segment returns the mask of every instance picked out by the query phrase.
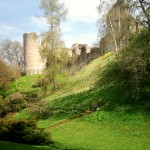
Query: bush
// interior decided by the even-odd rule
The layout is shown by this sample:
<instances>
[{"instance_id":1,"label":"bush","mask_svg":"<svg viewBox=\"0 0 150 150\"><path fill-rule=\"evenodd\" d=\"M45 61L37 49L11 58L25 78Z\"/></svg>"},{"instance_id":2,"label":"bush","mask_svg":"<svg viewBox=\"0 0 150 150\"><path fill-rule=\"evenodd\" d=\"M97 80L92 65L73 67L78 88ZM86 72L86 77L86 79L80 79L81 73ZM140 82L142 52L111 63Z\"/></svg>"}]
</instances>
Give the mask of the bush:
<instances>
[{"instance_id":1,"label":"bush","mask_svg":"<svg viewBox=\"0 0 150 150\"><path fill-rule=\"evenodd\" d=\"M4 96L0 95L0 110L2 108L3 104L3 97Z\"/></svg>"},{"instance_id":2,"label":"bush","mask_svg":"<svg viewBox=\"0 0 150 150\"><path fill-rule=\"evenodd\" d=\"M12 77L12 72L9 70L11 70L9 66L5 64L1 59L0 62L0 89L2 90L7 88L10 83L13 76Z\"/></svg>"},{"instance_id":3,"label":"bush","mask_svg":"<svg viewBox=\"0 0 150 150\"><path fill-rule=\"evenodd\" d=\"M0 140L10 141L20 143L30 144L41 145L49 145L53 143L52 139L51 138L50 133L47 133L42 130L43 129L38 129L36 126L36 121L37 120L33 119L28 120L22 119L18 121L1 121L0 124Z\"/></svg>"},{"instance_id":4,"label":"bush","mask_svg":"<svg viewBox=\"0 0 150 150\"><path fill-rule=\"evenodd\" d=\"M26 100L31 103L32 102L36 103L37 102L40 100L40 97L38 93L36 92L32 92L30 93L26 93Z\"/></svg>"},{"instance_id":5,"label":"bush","mask_svg":"<svg viewBox=\"0 0 150 150\"><path fill-rule=\"evenodd\" d=\"M0 111L0 116L3 117L8 113L11 112L16 112L20 110L21 109L26 107L26 101L24 95L23 95L18 92L13 94L12 94L4 99L1 105L2 105L2 109Z\"/></svg>"},{"instance_id":6,"label":"bush","mask_svg":"<svg viewBox=\"0 0 150 150\"><path fill-rule=\"evenodd\" d=\"M30 113L32 113L38 117L39 118L44 118L48 117L52 115L52 111L50 107L49 106L48 102L46 101L39 101L37 104L32 107L32 110L30 110Z\"/></svg>"}]
</instances>

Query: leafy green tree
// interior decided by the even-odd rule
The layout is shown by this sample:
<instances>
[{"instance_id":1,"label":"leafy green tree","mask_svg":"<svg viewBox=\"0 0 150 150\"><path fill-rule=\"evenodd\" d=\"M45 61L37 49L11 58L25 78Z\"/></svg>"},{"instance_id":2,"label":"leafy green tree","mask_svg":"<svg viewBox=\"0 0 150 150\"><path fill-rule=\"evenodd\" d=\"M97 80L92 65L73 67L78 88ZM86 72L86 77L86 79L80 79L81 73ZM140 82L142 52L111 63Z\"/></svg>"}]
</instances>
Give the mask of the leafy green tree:
<instances>
[{"instance_id":1,"label":"leafy green tree","mask_svg":"<svg viewBox=\"0 0 150 150\"><path fill-rule=\"evenodd\" d=\"M47 22L49 25L49 31L44 34L43 43L43 45L41 49L41 53L42 57L46 60L45 74L44 75L43 82L43 86L45 90L46 91L48 87L49 83L53 82L54 88L54 89L57 88L56 77L57 73L62 69L62 60L60 52L62 51L63 43L61 39L60 24L63 20L64 22L67 13L67 9L65 8L64 3L60 3L59 0L41 0L40 8L44 11L44 17L46 18Z\"/></svg>"},{"instance_id":2,"label":"leafy green tree","mask_svg":"<svg viewBox=\"0 0 150 150\"><path fill-rule=\"evenodd\" d=\"M132 92L132 96L136 99L139 99L141 93L145 95L147 99L148 95L148 91L144 89L146 89L149 86L150 82L150 40L150 32L147 30L143 30L141 31L136 33L130 37L129 43L127 46L120 50L117 59L118 65L123 75L127 74L129 76L127 76L130 82L131 82L131 86L133 90L130 92Z\"/></svg>"}]
</instances>

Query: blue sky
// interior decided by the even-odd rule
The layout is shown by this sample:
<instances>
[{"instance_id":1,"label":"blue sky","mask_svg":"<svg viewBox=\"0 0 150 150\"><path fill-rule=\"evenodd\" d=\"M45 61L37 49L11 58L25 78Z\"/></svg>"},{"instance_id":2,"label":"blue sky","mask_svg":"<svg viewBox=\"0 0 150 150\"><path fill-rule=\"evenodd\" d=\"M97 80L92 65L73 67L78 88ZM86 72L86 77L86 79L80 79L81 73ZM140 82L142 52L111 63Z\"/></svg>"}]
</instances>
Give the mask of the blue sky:
<instances>
[{"instance_id":1,"label":"blue sky","mask_svg":"<svg viewBox=\"0 0 150 150\"><path fill-rule=\"evenodd\" d=\"M39 16L42 15L42 11L39 7L40 3L40 0L0 0L0 40L2 40L8 38L12 40L17 40L21 42L22 44L22 35L25 33L32 32L36 32L39 34L44 31L48 31L48 26L44 20L39 19L35 16ZM62 35L66 45L69 49L74 43L86 43L90 45L92 45L97 39L98 29L96 25L97 20L99 17L96 7L98 6L99 2L99 0L62 0L65 4L65 5L68 9L68 13L66 21L61 24Z\"/></svg>"}]
</instances>

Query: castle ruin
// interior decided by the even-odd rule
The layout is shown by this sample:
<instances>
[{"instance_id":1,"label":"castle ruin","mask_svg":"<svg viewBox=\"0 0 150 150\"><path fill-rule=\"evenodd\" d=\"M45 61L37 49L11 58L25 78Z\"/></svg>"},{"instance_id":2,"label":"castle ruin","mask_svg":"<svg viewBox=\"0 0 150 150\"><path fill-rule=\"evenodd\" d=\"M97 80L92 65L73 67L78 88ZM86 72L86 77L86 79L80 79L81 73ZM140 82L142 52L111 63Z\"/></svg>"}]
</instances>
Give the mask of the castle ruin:
<instances>
[{"instance_id":1,"label":"castle ruin","mask_svg":"<svg viewBox=\"0 0 150 150\"><path fill-rule=\"evenodd\" d=\"M24 49L25 67L25 71L26 75L38 74L42 74L45 66L46 62L42 60L40 54L39 49L40 51L40 45L39 38L37 34L33 32L34 33L26 33L23 35ZM89 56L91 52L92 54L92 49L86 44L80 44L77 43L73 44L72 48L68 50L68 53L71 57L74 53L78 55L78 61L79 63L83 62L87 62L87 59L89 62Z\"/></svg>"},{"instance_id":2,"label":"castle ruin","mask_svg":"<svg viewBox=\"0 0 150 150\"><path fill-rule=\"evenodd\" d=\"M44 61L42 61L39 50L40 50L38 37L36 33L26 33L23 35L24 49L25 65L25 73L28 75L37 74L41 74L43 71L45 65Z\"/></svg>"}]
</instances>

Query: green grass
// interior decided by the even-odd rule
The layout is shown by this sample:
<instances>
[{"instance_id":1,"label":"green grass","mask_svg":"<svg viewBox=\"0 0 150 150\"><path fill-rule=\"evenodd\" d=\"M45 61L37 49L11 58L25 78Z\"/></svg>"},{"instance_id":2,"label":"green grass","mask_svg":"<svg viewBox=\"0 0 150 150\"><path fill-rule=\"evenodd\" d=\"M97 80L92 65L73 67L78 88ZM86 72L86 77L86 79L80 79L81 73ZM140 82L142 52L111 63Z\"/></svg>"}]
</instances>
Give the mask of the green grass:
<instances>
[{"instance_id":1,"label":"green grass","mask_svg":"<svg viewBox=\"0 0 150 150\"><path fill-rule=\"evenodd\" d=\"M95 60L83 69L76 74L65 86L49 96L45 99L49 102L50 107L59 107L63 109L67 108L76 109L85 109L83 110L91 109L93 102L100 101L104 101L106 102L105 106L99 107L100 110L93 113L89 115L73 121L65 123L57 127L51 128L52 129L47 128L52 134L53 139L58 142L63 144L69 148L67 149L74 149L107 150L107 149L114 150L146 150L150 149L149 138L150 134L149 129L149 123L150 118L147 116L143 102L148 106L149 102L147 100L137 101L133 101L128 92L127 93L129 87L126 81L118 82L115 77L116 73L107 75L107 64L114 60L114 54L109 53L102 57ZM51 119L47 120L43 120L38 123L47 124L43 127L47 127L48 123L51 125ZM62 112L61 116L67 116L66 112ZM74 114L78 115L75 111ZM60 116L60 120L62 119Z\"/></svg>"},{"instance_id":2,"label":"green grass","mask_svg":"<svg viewBox=\"0 0 150 150\"><path fill-rule=\"evenodd\" d=\"M111 53L107 53L107 54L93 61L88 65L82 69L74 76L68 80L68 82L62 87L58 90L53 93L49 94L51 95L47 97L46 100L51 101L58 98L64 97L70 95L76 94L85 91L87 91L94 87L97 81L101 78L100 73L101 73L106 69L106 65L114 58L114 55Z\"/></svg>"},{"instance_id":3,"label":"green grass","mask_svg":"<svg viewBox=\"0 0 150 150\"><path fill-rule=\"evenodd\" d=\"M30 76L25 76L21 77L18 79L14 81L13 82L9 87L5 94L6 95L8 95L18 91L22 93L25 93L34 92L38 90L38 88L35 88L31 87L35 84L36 84L37 79L42 75L28 75Z\"/></svg>"},{"instance_id":4,"label":"green grass","mask_svg":"<svg viewBox=\"0 0 150 150\"><path fill-rule=\"evenodd\" d=\"M0 141L0 149L3 150L56 150L58 149L48 146L38 146L32 145L22 144L14 143L10 142Z\"/></svg>"},{"instance_id":5,"label":"green grass","mask_svg":"<svg viewBox=\"0 0 150 150\"><path fill-rule=\"evenodd\" d=\"M8 90L3 94L6 96L11 94L15 92L28 93L36 92L40 92L41 90L41 88L35 87L33 86L36 85L38 81L42 76L43 75L39 75L39 74L37 75L30 75L21 77L18 79L17 79L14 81L13 82L9 87ZM67 80L69 75L68 75L64 73L65 74L58 74L56 77L56 79L57 83L62 84ZM49 89L50 91L53 87L53 85L50 85Z\"/></svg>"},{"instance_id":6,"label":"green grass","mask_svg":"<svg viewBox=\"0 0 150 150\"><path fill-rule=\"evenodd\" d=\"M18 120L22 118L27 119L31 118L33 116L26 110L24 109L19 112L15 114L13 118L16 120Z\"/></svg>"},{"instance_id":7,"label":"green grass","mask_svg":"<svg viewBox=\"0 0 150 150\"><path fill-rule=\"evenodd\" d=\"M62 143L68 147L68 149L71 148L78 149L99 150L149 150L150 146L149 141L149 126L146 124L139 126L139 124L132 123L134 124L123 123L111 124L111 122L107 123L93 123L86 121L77 120L75 121L69 122L60 126L56 128L52 128L50 131L54 140L58 142Z\"/></svg>"}]
</instances>

